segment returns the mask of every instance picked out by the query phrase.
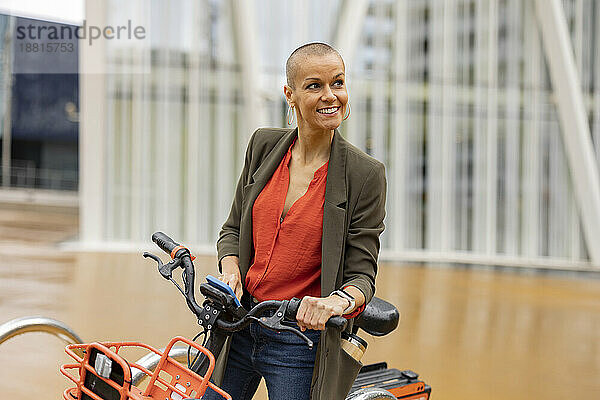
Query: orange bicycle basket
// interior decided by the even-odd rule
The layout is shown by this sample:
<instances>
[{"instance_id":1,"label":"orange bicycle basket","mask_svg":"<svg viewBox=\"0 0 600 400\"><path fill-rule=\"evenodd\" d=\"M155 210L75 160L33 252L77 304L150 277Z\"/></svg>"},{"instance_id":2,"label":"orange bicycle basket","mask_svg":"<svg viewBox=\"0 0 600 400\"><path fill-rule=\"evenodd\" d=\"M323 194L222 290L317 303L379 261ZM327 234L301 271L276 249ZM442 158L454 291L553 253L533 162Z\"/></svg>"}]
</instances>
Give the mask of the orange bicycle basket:
<instances>
[{"instance_id":1,"label":"orange bicycle basket","mask_svg":"<svg viewBox=\"0 0 600 400\"><path fill-rule=\"evenodd\" d=\"M60 372L77 385L65 390L62 397L66 400L144 400L169 399L178 400L202 397L208 387L215 391L223 398L231 400L231 396L213 384L209 380L215 365L214 356L205 348L183 337L179 336L172 339L163 352L145 344L137 342L108 342L68 345L65 350L77 363L61 365ZM193 347L208 357L209 361L209 367L204 377L197 374L168 355L171 349L176 342L182 342ZM141 348L161 356L157 366L153 372L138 364L129 362L118 354L122 348ZM131 384L131 367L140 370L150 378L147 388L143 391ZM78 369L78 377L68 371ZM76 351L82 351L83 357L77 355Z\"/></svg>"}]
</instances>

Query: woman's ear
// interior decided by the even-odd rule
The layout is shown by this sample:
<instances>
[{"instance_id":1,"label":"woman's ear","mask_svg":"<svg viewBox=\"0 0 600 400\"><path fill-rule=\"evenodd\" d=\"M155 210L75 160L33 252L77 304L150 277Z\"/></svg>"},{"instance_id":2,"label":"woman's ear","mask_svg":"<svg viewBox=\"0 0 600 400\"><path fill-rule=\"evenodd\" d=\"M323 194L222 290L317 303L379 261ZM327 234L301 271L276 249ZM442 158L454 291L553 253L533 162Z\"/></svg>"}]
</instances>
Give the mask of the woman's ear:
<instances>
[{"instance_id":1,"label":"woman's ear","mask_svg":"<svg viewBox=\"0 0 600 400\"><path fill-rule=\"evenodd\" d=\"M292 101L293 90L290 86L286 85L284 85L283 90L287 102L289 106L293 106L293 99Z\"/></svg>"}]
</instances>

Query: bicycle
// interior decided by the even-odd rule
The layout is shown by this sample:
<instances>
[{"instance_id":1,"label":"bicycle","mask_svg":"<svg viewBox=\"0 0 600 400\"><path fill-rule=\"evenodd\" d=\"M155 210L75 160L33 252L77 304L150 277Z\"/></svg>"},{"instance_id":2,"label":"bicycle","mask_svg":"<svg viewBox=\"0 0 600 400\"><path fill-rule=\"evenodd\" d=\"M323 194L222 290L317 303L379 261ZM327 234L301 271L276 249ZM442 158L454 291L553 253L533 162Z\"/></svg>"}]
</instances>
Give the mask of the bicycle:
<instances>
[{"instance_id":1,"label":"bicycle","mask_svg":"<svg viewBox=\"0 0 600 400\"><path fill-rule=\"evenodd\" d=\"M154 260L162 277L172 282L185 298L187 306L197 318L201 331L192 341L183 337L173 337L163 352L140 342L109 342L68 345L65 350L77 363L62 365L60 372L77 385L64 391L63 396L65 400L99 400L200 399L209 387L225 399L232 399L229 395L209 381L215 365L214 354L219 354L228 336L243 329L253 322L271 330L292 332L306 342L307 346L312 347L313 342L299 330L285 323L294 320L301 300L296 298L290 300L261 302L248 311L244 309L229 286L210 276L200 286L200 292L205 298L202 307L196 302L194 292L195 272L193 262L194 258L188 249L175 242L161 231L152 234L152 240L165 252L171 256L171 260L165 265L158 256L145 251L143 256ZM378 363L363 367L347 399L391 399L428 400L431 390L414 372L387 368L387 363ZM392 304L375 297L356 319L352 331L347 337L366 347L366 343L356 335L359 328L374 336L382 336L394 330L399 323L399 313ZM142 348L160 357L156 370L152 371L137 363L128 361L118 354L122 348ZM187 366L179 363L168 355L178 341L188 345ZM146 375L150 380L144 391L132 383L132 369L136 369ZM327 327L343 331L348 323L346 318L334 316L326 323ZM173 277L173 271L182 267L183 289ZM76 369L80 372L76 377L68 371ZM202 344L195 343L202 336ZM196 349L196 355L192 356L192 349Z\"/></svg>"}]
</instances>

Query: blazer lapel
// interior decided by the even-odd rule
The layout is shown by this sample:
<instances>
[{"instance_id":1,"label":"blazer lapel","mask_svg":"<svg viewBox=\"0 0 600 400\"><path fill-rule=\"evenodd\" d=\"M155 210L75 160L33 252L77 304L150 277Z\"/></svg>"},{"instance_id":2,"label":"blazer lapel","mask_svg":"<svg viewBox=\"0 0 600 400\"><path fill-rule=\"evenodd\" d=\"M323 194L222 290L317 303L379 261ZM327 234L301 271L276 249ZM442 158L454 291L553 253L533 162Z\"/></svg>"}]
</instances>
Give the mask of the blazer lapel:
<instances>
[{"instance_id":1,"label":"blazer lapel","mask_svg":"<svg viewBox=\"0 0 600 400\"><path fill-rule=\"evenodd\" d=\"M346 218L347 197L346 182L346 165L347 143L336 129L333 137L328 167L324 206L322 242L321 289L322 296L327 296L334 290L344 246L344 237Z\"/></svg>"},{"instance_id":2,"label":"blazer lapel","mask_svg":"<svg viewBox=\"0 0 600 400\"><path fill-rule=\"evenodd\" d=\"M241 218L241 222L242 228L240 232L240 270L243 282L249 268L253 252L252 225L252 209L254 202L269 180L285 155L293 141L297 135L297 128L283 135L268 154L264 157L259 166L251 176L251 182L243 187L243 198Z\"/></svg>"},{"instance_id":3,"label":"blazer lapel","mask_svg":"<svg viewBox=\"0 0 600 400\"><path fill-rule=\"evenodd\" d=\"M254 187L260 186L257 195L260 193L277 168L294 140L297 136L297 128L293 130L291 130L280 139L262 162L258 169L252 174L252 179L254 183L259 184Z\"/></svg>"}]
</instances>

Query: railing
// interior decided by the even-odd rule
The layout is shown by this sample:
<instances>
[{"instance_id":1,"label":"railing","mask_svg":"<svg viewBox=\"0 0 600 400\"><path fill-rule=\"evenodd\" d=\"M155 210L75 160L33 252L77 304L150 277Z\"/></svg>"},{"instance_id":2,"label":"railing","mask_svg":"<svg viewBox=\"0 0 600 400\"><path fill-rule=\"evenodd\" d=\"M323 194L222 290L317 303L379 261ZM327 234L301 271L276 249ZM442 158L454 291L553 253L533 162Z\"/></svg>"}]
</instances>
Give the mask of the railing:
<instances>
[{"instance_id":1,"label":"railing","mask_svg":"<svg viewBox=\"0 0 600 400\"><path fill-rule=\"evenodd\" d=\"M44 332L55 336L62 340L68 344L83 343L81 337L75 333L72 329L62 322L54 319L38 316L33 316L31 317L24 317L11 320L0 325L0 344L8 340L13 337L30 332Z\"/></svg>"},{"instance_id":2,"label":"railing","mask_svg":"<svg viewBox=\"0 0 600 400\"><path fill-rule=\"evenodd\" d=\"M15 160L11 160L10 177L10 187L27 188L75 191L78 189L78 170L37 168L34 161L28 160Z\"/></svg>"}]
</instances>

